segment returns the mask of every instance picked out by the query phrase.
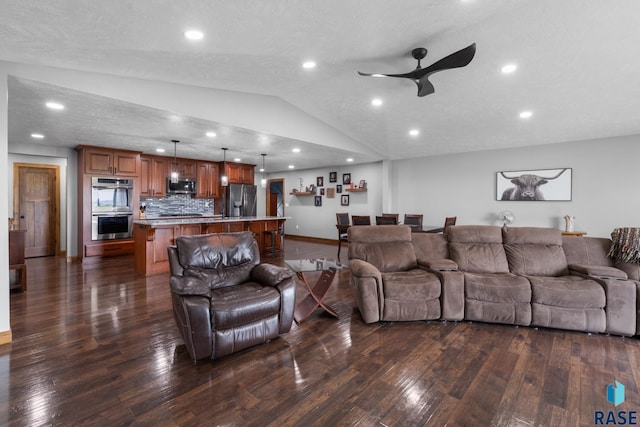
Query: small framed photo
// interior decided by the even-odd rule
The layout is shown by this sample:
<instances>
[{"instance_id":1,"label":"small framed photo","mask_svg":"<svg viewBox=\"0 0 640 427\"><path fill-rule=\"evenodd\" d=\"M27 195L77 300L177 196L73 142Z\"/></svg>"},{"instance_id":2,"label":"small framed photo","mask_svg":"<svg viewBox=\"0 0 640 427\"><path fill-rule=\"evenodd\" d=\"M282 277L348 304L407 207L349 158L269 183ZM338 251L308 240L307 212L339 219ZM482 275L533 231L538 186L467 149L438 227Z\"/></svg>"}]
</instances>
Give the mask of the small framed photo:
<instances>
[{"instance_id":1,"label":"small framed photo","mask_svg":"<svg viewBox=\"0 0 640 427\"><path fill-rule=\"evenodd\" d=\"M351 175L350 173L346 173L344 174L343 175L343 185L347 185L351 184Z\"/></svg>"},{"instance_id":2,"label":"small framed photo","mask_svg":"<svg viewBox=\"0 0 640 427\"><path fill-rule=\"evenodd\" d=\"M330 172L329 175L329 182L332 183L337 182L337 172Z\"/></svg>"},{"instance_id":3,"label":"small framed photo","mask_svg":"<svg viewBox=\"0 0 640 427\"><path fill-rule=\"evenodd\" d=\"M316 187L320 187L324 186L323 179L325 179L321 176L322 177L317 177Z\"/></svg>"},{"instance_id":4,"label":"small framed photo","mask_svg":"<svg viewBox=\"0 0 640 427\"><path fill-rule=\"evenodd\" d=\"M340 194L341 192L342 194L342 185L336 185L336 193Z\"/></svg>"},{"instance_id":5,"label":"small framed photo","mask_svg":"<svg viewBox=\"0 0 640 427\"><path fill-rule=\"evenodd\" d=\"M322 196L315 196L315 206L322 206Z\"/></svg>"},{"instance_id":6,"label":"small framed photo","mask_svg":"<svg viewBox=\"0 0 640 427\"><path fill-rule=\"evenodd\" d=\"M341 198L341 206L349 206L349 195L342 195Z\"/></svg>"},{"instance_id":7,"label":"small framed photo","mask_svg":"<svg viewBox=\"0 0 640 427\"><path fill-rule=\"evenodd\" d=\"M362 189L365 189L367 186L366 180L361 180L359 181L359 185L358 187Z\"/></svg>"},{"instance_id":8,"label":"small framed photo","mask_svg":"<svg viewBox=\"0 0 640 427\"><path fill-rule=\"evenodd\" d=\"M325 188L321 188L320 191L320 195L323 196L325 195Z\"/></svg>"}]
</instances>

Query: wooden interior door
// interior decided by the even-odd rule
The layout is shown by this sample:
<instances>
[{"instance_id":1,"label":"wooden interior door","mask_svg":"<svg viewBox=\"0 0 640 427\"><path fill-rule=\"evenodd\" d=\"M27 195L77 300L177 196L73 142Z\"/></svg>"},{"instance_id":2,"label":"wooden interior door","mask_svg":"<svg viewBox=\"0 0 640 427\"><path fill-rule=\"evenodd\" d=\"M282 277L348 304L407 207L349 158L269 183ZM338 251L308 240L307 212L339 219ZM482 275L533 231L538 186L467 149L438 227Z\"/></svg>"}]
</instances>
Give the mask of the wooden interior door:
<instances>
[{"instance_id":1,"label":"wooden interior door","mask_svg":"<svg viewBox=\"0 0 640 427\"><path fill-rule=\"evenodd\" d=\"M280 178L281 179L274 179L268 180L267 184L266 203L266 216L284 216L284 179Z\"/></svg>"},{"instance_id":2,"label":"wooden interior door","mask_svg":"<svg viewBox=\"0 0 640 427\"><path fill-rule=\"evenodd\" d=\"M17 175L17 180L14 180L14 220L18 219L19 229L26 230L25 249L26 258L56 255L57 243L59 239L59 223L58 219L59 205L59 193L58 182L59 170L58 166L33 165L29 166L23 166L17 165L17 174L14 171L14 177Z\"/></svg>"}]
</instances>

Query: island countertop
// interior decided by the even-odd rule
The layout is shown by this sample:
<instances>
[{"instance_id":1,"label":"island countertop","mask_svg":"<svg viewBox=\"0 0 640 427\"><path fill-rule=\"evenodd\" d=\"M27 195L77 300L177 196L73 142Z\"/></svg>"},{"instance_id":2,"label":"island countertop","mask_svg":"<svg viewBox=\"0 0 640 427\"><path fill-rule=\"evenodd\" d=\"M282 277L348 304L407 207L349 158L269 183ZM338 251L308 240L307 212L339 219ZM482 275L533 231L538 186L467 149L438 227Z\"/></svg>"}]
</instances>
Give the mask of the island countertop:
<instances>
[{"instance_id":1,"label":"island countertop","mask_svg":"<svg viewBox=\"0 0 640 427\"><path fill-rule=\"evenodd\" d=\"M270 216L256 216L234 217L208 216L196 216L198 217L184 215L184 217L160 217L135 220L132 224L136 225L153 226L151 227L188 224L199 224L222 223L244 222L259 221L269 221L290 219L290 217Z\"/></svg>"},{"instance_id":2,"label":"island countertop","mask_svg":"<svg viewBox=\"0 0 640 427\"><path fill-rule=\"evenodd\" d=\"M274 247L279 250L283 247L281 238L284 224L288 217L270 216L229 217L211 216L186 216L184 217L166 217L142 219L133 222L134 247L135 265L136 271L145 275L151 275L169 272L170 268L167 253L167 247L175 244L175 239L180 236L231 232L251 231L254 235L261 253L269 253L266 249Z\"/></svg>"}]
</instances>

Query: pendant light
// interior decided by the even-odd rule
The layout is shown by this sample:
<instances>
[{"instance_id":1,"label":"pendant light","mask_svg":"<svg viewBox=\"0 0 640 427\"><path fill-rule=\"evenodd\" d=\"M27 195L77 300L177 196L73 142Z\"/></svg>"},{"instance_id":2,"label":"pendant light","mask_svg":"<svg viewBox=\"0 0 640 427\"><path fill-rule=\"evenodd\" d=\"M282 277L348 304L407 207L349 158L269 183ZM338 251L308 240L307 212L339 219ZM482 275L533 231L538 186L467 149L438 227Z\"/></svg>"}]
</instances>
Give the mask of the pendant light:
<instances>
[{"instance_id":1,"label":"pendant light","mask_svg":"<svg viewBox=\"0 0 640 427\"><path fill-rule=\"evenodd\" d=\"M228 181L228 177L226 174L226 152L229 148L222 148L223 152L223 164L222 169L223 167L223 172L220 178L221 182L221 186L225 186L224 187L228 186L229 182Z\"/></svg>"},{"instance_id":2,"label":"pendant light","mask_svg":"<svg viewBox=\"0 0 640 427\"><path fill-rule=\"evenodd\" d=\"M266 188L267 181L266 177L265 166L265 158L267 154L263 153L262 155L261 153L262 159L262 167L260 171L262 172L261 187L262 188Z\"/></svg>"},{"instance_id":3,"label":"pendant light","mask_svg":"<svg viewBox=\"0 0 640 427\"><path fill-rule=\"evenodd\" d=\"M177 144L180 141L175 139L171 141L174 143L174 160L171 173L170 176L170 182L176 184L174 183L178 183L179 177L178 171L177 156Z\"/></svg>"}]
</instances>

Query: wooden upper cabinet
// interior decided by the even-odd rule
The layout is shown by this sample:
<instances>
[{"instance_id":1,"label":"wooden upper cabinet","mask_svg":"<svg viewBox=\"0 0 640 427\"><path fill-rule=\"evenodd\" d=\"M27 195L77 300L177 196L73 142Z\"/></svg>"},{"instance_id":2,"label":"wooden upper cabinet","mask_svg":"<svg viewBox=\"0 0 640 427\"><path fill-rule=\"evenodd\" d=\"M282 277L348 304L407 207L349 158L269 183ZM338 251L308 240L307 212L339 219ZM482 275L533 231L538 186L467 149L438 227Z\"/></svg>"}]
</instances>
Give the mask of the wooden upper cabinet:
<instances>
[{"instance_id":1,"label":"wooden upper cabinet","mask_svg":"<svg viewBox=\"0 0 640 427\"><path fill-rule=\"evenodd\" d=\"M180 179L196 179L197 175L196 161L194 160L178 159L178 171Z\"/></svg>"},{"instance_id":2,"label":"wooden upper cabinet","mask_svg":"<svg viewBox=\"0 0 640 427\"><path fill-rule=\"evenodd\" d=\"M140 197L162 197L166 196L167 159L163 157L141 155L140 189Z\"/></svg>"},{"instance_id":3,"label":"wooden upper cabinet","mask_svg":"<svg viewBox=\"0 0 640 427\"><path fill-rule=\"evenodd\" d=\"M254 183L255 165L244 164L234 163L226 163L226 170L229 181L231 183L248 184L253 185Z\"/></svg>"},{"instance_id":4,"label":"wooden upper cabinet","mask_svg":"<svg viewBox=\"0 0 640 427\"><path fill-rule=\"evenodd\" d=\"M83 148L84 152L84 168L86 174L99 175L129 176L136 177L139 175L139 159L140 157L138 153L125 151L101 149L89 148Z\"/></svg>"},{"instance_id":5,"label":"wooden upper cabinet","mask_svg":"<svg viewBox=\"0 0 640 427\"><path fill-rule=\"evenodd\" d=\"M217 163L201 162L197 162L197 190L196 197L203 198L217 198L219 195L219 166Z\"/></svg>"}]
</instances>

